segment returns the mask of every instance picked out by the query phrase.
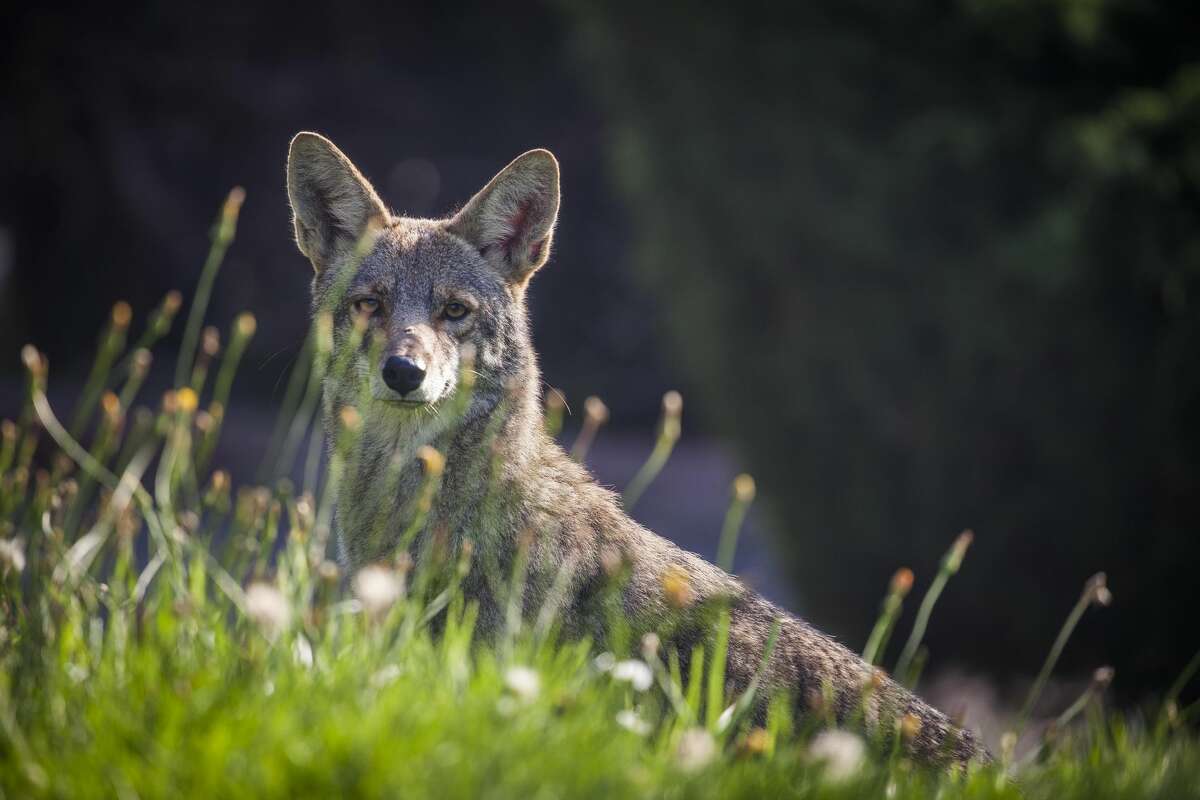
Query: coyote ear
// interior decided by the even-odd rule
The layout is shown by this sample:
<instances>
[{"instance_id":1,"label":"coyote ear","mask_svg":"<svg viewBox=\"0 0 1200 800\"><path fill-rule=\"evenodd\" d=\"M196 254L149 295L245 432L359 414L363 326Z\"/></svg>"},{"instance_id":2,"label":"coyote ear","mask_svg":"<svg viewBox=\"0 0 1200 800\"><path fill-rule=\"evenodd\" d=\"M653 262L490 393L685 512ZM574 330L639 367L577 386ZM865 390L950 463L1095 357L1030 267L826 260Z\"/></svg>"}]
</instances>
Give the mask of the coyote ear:
<instances>
[{"instance_id":1,"label":"coyote ear","mask_svg":"<svg viewBox=\"0 0 1200 800\"><path fill-rule=\"evenodd\" d=\"M448 229L470 243L512 284L523 284L548 258L560 200L558 162L548 150L536 149L521 155L494 177L449 223Z\"/></svg>"},{"instance_id":2,"label":"coyote ear","mask_svg":"<svg viewBox=\"0 0 1200 800\"><path fill-rule=\"evenodd\" d=\"M320 272L342 253L353 249L371 224L389 224L390 215L370 184L343 153L328 139L313 132L301 132L294 137L290 145L287 166L287 189L294 216L294 223L298 247L312 262L315 269Z\"/></svg>"}]
</instances>

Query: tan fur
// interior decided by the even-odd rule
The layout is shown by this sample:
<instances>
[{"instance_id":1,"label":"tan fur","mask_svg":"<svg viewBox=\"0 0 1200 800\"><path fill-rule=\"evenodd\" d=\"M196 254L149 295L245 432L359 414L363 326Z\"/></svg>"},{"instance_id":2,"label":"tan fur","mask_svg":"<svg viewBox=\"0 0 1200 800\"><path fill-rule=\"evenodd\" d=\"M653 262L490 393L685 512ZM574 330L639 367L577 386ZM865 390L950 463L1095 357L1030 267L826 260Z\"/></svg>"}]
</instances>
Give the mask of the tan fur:
<instances>
[{"instance_id":1,"label":"tan fur","mask_svg":"<svg viewBox=\"0 0 1200 800\"><path fill-rule=\"evenodd\" d=\"M528 553L528 577L520 603L525 615L557 618L568 635L591 637L600 647L607 643L610 589L615 585L620 612L637 633L655 631L686 663L695 645L711 639L711 608L725 603L731 611L727 696L743 692L757 673L773 625L780 629L758 698L789 693L798 712L865 726L890 741L902 714L917 716L921 731L905 744L912 755L927 764L987 758L973 736L885 676L875 674L857 655L745 588L737 579L647 530L624 514L616 497L599 485L543 431L539 371L530 337L524 296L528 279L547 260L559 203L559 169L552 155L539 149L515 159L449 221L395 218L385 210L367 181L327 139L302 133L292 143L287 175L300 248L314 263L313 309L333 312L336 347L350 348L353 319L364 297L378 304L361 345L352 352L349 370L325 378L326 430L337 430L340 410L353 404L363 423L339 492L337 518L340 553L351 568L394 556L406 531L413 530L412 557L456 552L470 539L477 553L463 587L479 605L479 631L485 638L504 628L508 583L520 553ZM428 365L421 386L402 397L379 380L381 365L397 353ZM424 474L416 456L421 445L432 445L447 458L441 488L425 517L421 499ZM372 222L380 224L362 261L351 257L356 239L371 231ZM668 575L685 576L686 603L664 589ZM466 366L475 382L468 395L453 378ZM471 308L467 315L452 319L455 303Z\"/></svg>"}]
</instances>

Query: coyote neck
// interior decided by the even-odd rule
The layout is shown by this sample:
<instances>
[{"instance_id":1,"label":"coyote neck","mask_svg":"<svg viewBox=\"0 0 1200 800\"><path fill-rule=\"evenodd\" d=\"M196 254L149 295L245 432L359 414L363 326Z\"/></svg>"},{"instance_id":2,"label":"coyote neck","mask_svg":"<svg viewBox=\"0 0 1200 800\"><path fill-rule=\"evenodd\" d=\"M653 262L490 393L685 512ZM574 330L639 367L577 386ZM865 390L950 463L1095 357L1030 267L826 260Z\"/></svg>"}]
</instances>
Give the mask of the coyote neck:
<instances>
[{"instance_id":1,"label":"coyote neck","mask_svg":"<svg viewBox=\"0 0 1200 800\"><path fill-rule=\"evenodd\" d=\"M340 559L353 568L392 558L405 539L411 539L410 554L417 557L427 536L443 537L454 548L466 537L492 547L515 540L524 503L523 490L530 465L540 460L544 447L555 447L542 432L536 368L527 368L504 395L479 394L464 414L457 416L447 410L417 420L396 418L389 408L378 414L367 413L358 441L345 459L345 472L338 491L337 520ZM437 492L430 497L430 480L419 456L422 446L433 447L445 460Z\"/></svg>"}]
</instances>

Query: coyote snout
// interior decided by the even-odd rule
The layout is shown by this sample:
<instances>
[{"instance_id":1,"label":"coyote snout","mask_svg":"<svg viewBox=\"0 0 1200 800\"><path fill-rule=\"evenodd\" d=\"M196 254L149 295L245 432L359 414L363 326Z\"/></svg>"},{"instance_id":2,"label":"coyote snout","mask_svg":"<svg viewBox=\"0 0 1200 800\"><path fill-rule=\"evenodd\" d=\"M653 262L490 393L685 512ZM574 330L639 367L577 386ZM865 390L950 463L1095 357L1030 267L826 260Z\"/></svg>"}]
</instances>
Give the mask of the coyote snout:
<instances>
[{"instance_id":1,"label":"coyote snout","mask_svg":"<svg viewBox=\"0 0 1200 800\"><path fill-rule=\"evenodd\" d=\"M446 358L438 353L437 332L423 320L415 323L385 326L391 330L383 336L387 344L380 358L374 383L376 399L385 400L415 405L427 405L439 402L450 388L450 381L454 376L452 370L443 369L440 361Z\"/></svg>"},{"instance_id":2,"label":"coyote snout","mask_svg":"<svg viewBox=\"0 0 1200 800\"><path fill-rule=\"evenodd\" d=\"M382 367L382 376L385 384L402 398L419 388L422 384L426 375L426 371L419 357L392 355L385 360Z\"/></svg>"}]
</instances>

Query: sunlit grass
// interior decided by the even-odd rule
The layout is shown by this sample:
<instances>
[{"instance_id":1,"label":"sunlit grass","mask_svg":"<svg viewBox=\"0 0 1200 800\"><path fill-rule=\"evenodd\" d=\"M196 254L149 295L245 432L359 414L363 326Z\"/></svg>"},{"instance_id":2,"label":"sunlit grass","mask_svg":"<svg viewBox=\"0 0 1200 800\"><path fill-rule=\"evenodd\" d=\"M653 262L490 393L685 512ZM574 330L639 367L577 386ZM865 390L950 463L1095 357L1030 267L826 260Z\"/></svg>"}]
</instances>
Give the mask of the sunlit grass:
<instances>
[{"instance_id":1,"label":"sunlit grass","mask_svg":"<svg viewBox=\"0 0 1200 800\"><path fill-rule=\"evenodd\" d=\"M17 418L0 426L0 797L541 796L1101 797L1194 796L1200 783L1200 747L1188 726L1195 709L1176 705L1190 672L1171 690L1164 712L1149 722L1101 713L1098 700L1112 675L1105 673L1018 762L1007 743L996 765L940 774L916 768L898 748L882 749L869 733L820 731L818 717L794 719L785 697L776 700L761 727L747 711L753 696L726 697L723 673L729 614L718 608L711 643L693 653L685 676L678 655L652 635L635 642L614 614L613 653L559 638L553 614L521 615L522 559L508 578L508 621L497 641L480 642L474 632L475 606L459 587L480 556L469 544L457 552L425 552L417 567L404 554L347 579L331 558L331 521L338 480L351 466L360 419L351 409L341 415L328 464L322 469L316 419L322 374L348 368L334 344L328 316L319 315L289 386L260 474L269 478L303 464L302 486L282 478L263 485L234 487L227 472L210 466L240 356L254 332L253 316L238 316L221 349L219 333L203 329L205 306L235 226L242 195L235 192L222 210L176 368L176 388L147 405L137 405L153 347L166 333L182 303L173 292L150 317L132 348L133 311L119 302L102 333L96 363L67 426L45 397L50 366L36 348L26 347L27 399ZM914 684L920 675L922 635L940 592L963 559L969 539L959 537L945 558L903 649L897 674ZM667 396L657 442L625 495L631 507L663 467L679 434L680 399ZM719 562L728 569L755 485L747 475L737 477L718 545ZM902 571L890 590L867 655L878 663L914 578ZM1025 721L1081 613L1104 598L1092 580L1052 650L1019 724ZM609 413L594 397L572 454L581 460ZM423 450L425 511L441 481L441 454ZM687 576L667 575L663 588L669 602L686 605ZM554 394L546 426L561 429L562 399Z\"/></svg>"}]
</instances>

